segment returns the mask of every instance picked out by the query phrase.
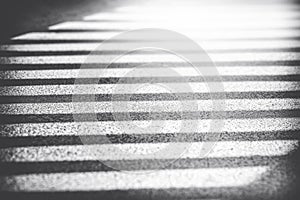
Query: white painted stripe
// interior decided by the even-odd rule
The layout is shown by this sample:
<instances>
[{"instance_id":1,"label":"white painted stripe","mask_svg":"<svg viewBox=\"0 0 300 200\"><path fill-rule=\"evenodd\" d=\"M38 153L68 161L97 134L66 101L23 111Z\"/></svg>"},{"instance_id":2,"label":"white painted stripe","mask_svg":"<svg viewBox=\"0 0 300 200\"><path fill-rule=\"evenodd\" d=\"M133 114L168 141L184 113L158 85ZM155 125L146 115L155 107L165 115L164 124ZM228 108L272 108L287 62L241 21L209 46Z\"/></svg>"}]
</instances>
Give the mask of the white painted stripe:
<instances>
[{"instance_id":1,"label":"white painted stripe","mask_svg":"<svg viewBox=\"0 0 300 200\"><path fill-rule=\"evenodd\" d=\"M148 159L176 159L179 155L173 152L176 149L182 149L183 154L179 154L181 159L190 158L201 158L205 155L205 158L216 158L239 157L264 156L280 156L285 155L298 147L298 141L294 140L274 140L272 141L232 141L204 142L178 143L144 143L122 144L80 145L47 146L19 147L13 147L0 149L1 161L4 162L36 162L59 161L73 161L96 160L125 160ZM208 153L203 155L204 144L215 147Z\"/></svg>"},{"instance_id":2,"label":"white painted stripe","mask_svg":"<svg viewBox=\"0 0 300 200\"><path fill-rule=\"evenodd\" d=\"M283 40L277 39L279 40L272 40L258 41L248 40L226 41L198 41L199 45L206 51L215 50L224 50L245 49L243 50L252 49L267 49L272 50L278 48L293 48L300 47L300 40ZM64 44L58 43L51 43L47 44L14 44L4 45L0 46L0 50L5 51L24 51L28 52L35 51L53 51L57 52L74 51L91 51L98 47L100 43L62 43ZM108 47L114 47L113 45L107 47L106 50L111 51L121 51L128 50L128 47L122 45L118 46L118 49ZM182 46L178 46L178 50L190 50L184 48L186 47L181 45ZM161 41L164 43L168 43L168 41Z\"/></svg>"},{"instance_id":3,"label":"white painted stripe","mask_svg":"<svg viewBox=\"0 0 300 200\"><path fill-rule=\"evenodd\" d=\"M89 78L122 77L174 77L174 74L170 73L163 73L169 70L175 72L179 75L185 77L197 77L214 76L214 73L210 72L209 67L201 67L202 70L207 71L207 74L201 76L195 68L188 66L184 67L168 67L160 68L162 67L151 68L147 67L135 68L116 68L94 69L69 69L47 70L25 70L3 71L0 72L0 78L3 79L64 79L77 78L80 71L83 75L79 77L83 78ZM217 67L219 75L224 76L265 76L288 75L300 75L300 67L288 66L273 66L267 67L263 66L243 67L228 67L224 66L222 67Z\"/></svg>"},{"instance_id":4,"label":"white painted stripe","mask_svg":"<svg viewBox=\"0 0 300 200\"><path fill-rule=\"evenodd\" d=\"M5 183L2 190L15 191L86 191L127 190L150 189L198 188L227 187L236 187L246 185L254 181L267 171L268 167L243 167L241 168L221 168L199 169L154 170L135 171L135 173L127 173L114 171L108 172L96 172L74 173L62 173L40 174L19 175L13 176L6 176L0 178L1 183Z\"/></svg>"},{"instance_id":5,"label":"white painted stripe","mask_svg":"<svg viewBox=\"0 0 300 200\"><path fill-rule=\"evenodd\" d=\"M65 33L45 32L31 32L33 33L28 33L12 38L14 40L64 40L62 41L71 40L101 40L108 39L116 35L120 34L120 32L73 32Z\"/></svg>"},{"instance_id":6,"label":"white painted stripe","mask_svg":"<svg viewBox=\"0 0 300 200\"><path fill-rule=\"evenodd\" d=\"M199 40L203 40L238 39L272 38L296 37L300 36L298 30L276 30L278 31L270 30L254 30L250 31L246 30L228 31L209 31L189 31L188 35L194 39ZM65 33L57 32L59 33L47 32L31 32L33 33L28 33L12 38L14 40L61 40L65 41L70 40L103 40L108 39L121 33L122 32L71 32ZM135 38L131 38L133 41L137 38L133 37Z\"/></svg>"},{"instance_id":7,"label":"white painted stripe","mask_svg":"<svg viewBox=\"0 0 300 200\"><path fill-rule=\"evenodd\" d=\"M220 23L216 24L209 21L204 21L197 26L193 23L186 23L186 21L181 21L181 23L177 21L172 21L157 23L128 22L113 22L115 23L107 22L102 22L80 21L75 21L65 22L50 26L49 29L52 30L103 30L107 29L112 30L128 30L146 28L162 28L169 29L177 31L187 31L188 29L192 30L206 30L208 29L219 30L227 28L228 29L258 29L262 28L266 29L279 28L295 28L299 26L299 20L282 21L278 20L279 21L273 20L272 22L268 21L267 22L251 21L241 21L233 22L229 21L226 23Z\"/></svg>"},{"instance_id":8,"label":"white painted stripe","mask_svg":"<svg viewBox=\"0 0 300 200\"><path fill-rule=\"evenodd\" d=\"M99 44L97 43L51 43L49 44L17 44L1 45L0 48L1 51L23 51L27 52L36 51L48 51L52 52L79 51L90 51L95 49Z\"/></svg>"},{"instance_id":9,"label":"white painted stripe","mask_svg":"<svg viewBox=\"0 0 300 200\"><path fill-rule=\"evenodd\" d=\"M232 20L237 20L237 16L239 16L239 20L261 20L265 21L278 20L284 20L296 18L300 18L300 14L296 12L279 12L267 10L266 12L256 12L255 15L251 12L246 12L243 10L239 10L231 9L232 12L224 12L224 9L220 9L217 13L223 12L221 16L219 15L211 15L211 11L203 9L204 10L199 11L199 6L197 9L197 13L186 13L183 15L175 15L171 17L169 15L165 15L165 11L161 12L157 11L155 15L146 15L149 13L143 13L135 11L131 12L102 12L87 16L82 19L87 20L116 20L124 21L122 20L139 21L155 21L159 20L166 21L171 19L174 20L189 20L195 18L198 20L204 19L202 17L209 21L215 20L219 22L221 20L225 21Z\"/></svg>"},{"instance_id":10,"label":"white painted stripe","mask_svg":"<svg viewBox=\"0 0 300 200\"><path fill-rule=\"evenodd\" d=\"M118 7L114 10L118 13L136 13L141 14L146 13L148 14L153 13L164 14L167 9L171 15L172 13L176 14L181 12L179 11L187 11L190 13L194 13L194 12L198 13L202 11L207 15L211 15L212 11L218 16L219 12L222 14L220 16L231 14L230 13L242 15L246 13L251 14L256 11L256 12L261 13L267 15L270 13L295 13L299 10L299 5L287 3L286 1L278 2L273 4L260 2L256 4L249 3L245 4L240 4L238 3L234 5L228 2L224 3L218 2L218 4L214 3L211 4L206 2L196 3L193 1L189 1L192 3L183 2L185 3L179 3L175 5L168 2L164 4L161 2L156 3L135 5L123 6Z\"/></svg>"},{"instance_id":11,"label":"white painted stripe","mask_svg":"<svg viewBox=\"0 0 300 200\"><path fill-rule=\"evenodd\" d=\"M8 57L0 57L0 64L76 64L111 63L113 58L119 58L113 63L145 63L152 62L150 63L161 62L185 62L183 59L175 55L161 53L163 54L137 54L128 54L120 57L120 55L89 55L91 56L83 55L73 55L39 56L30 56ZM244 62L249 61L253 62L266 61L296 61L300 59L300 53L280 52L273 52L271 53L213 53L209 54L210 58L215 62L231 62L235 61ZM199 54L198 61L201 62L207 61Z\"/></svg>"},{"instance_id":12,"label":"white painted stripe","mask_svg":"<svg viewBox=\"0 0 300 200\"><path fill-rule=\"evenodd\" d=\"M1 114L61 114L84 113L103 113L126 112L177 112L200 111L232 111L245 110L249 111L268 110L300 109L300 99L237 99L235 100L226 100L222 101L218 100L210 101L212 100L178 101L140 101L104 102L74 103L40 103L4 104L0 105ZM223 110L215 110L213 107L213 102L215 102L219 105L224 102Z\"/></svg>"},{"instance_id":13,"label":"white painted stripe","mask_svg":"<svg viewBox=\"0 0 300 200\"><path fill-rule=\"evenodd\" d=\"M220 92L220 90L216 91L208 88L206 83L202 83L188 82L186 83L166 83L144 84L110 84L92 85L88 84L82 85L46 85L24 86L4 86L0 87L0 91L1 95L5 96L10 95L15 95L19 96L28 95L30 96L35 95L56 95L89 94L145 94L149 93L153 94L164 93L197 93ZM222 84L224 87L224 92L254 92L281 91L296 91L300 90L299 82L270 81L268 82L261 81L261 82L244 81L242 82L223 82ZM215 85L215 87L219 87L221 83L210 82L211 85ZM187 92L187 88L191 90Z\"/></svg>"},{"instance_id":14,"label":"white painted stripe","mask_svg":"<svg viewBox=\"0 0 300 200\"><path fill-rule=\"evenodd\" d=\"M193 132L205 133L210 132L211 123L216 123L223 122L224 126L220 132L259 132L300 130L300 118L261 118L259 119L235 119L213 120L155 120L156 123L163 126L158 130L155 128L149 128L142 131L138 130L124 129L124 127L133 127L138 126L143 123L145 124L149 124L154 121L121 121L115 122L109 121L87 122L77 122L55 123L37 123L15 124L0 125L1 130L0 134L4 137L16 137L39 136L59 136L63 135L72 136L78 136L83 135L83 131L79 130L85 130L84 134L89 135L101 135L114 134L118 135L123 134L147 134L162 133L162 134L178 132L182 124L193 124L197 123L198 127L197 126ZM185 132L190 133L187 129Z\"/></svg>"}]
</instances>

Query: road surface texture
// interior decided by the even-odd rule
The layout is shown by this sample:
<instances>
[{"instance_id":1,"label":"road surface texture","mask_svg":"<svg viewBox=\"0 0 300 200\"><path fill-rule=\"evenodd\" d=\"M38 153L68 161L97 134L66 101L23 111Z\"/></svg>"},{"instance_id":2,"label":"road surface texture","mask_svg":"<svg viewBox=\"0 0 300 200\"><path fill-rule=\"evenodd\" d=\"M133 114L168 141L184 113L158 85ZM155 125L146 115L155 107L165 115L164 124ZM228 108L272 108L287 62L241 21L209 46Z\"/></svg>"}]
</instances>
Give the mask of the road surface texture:
<instances>
[{"instance_id":1,"label":"road surface texture","mask_svg":"<svg viewBox=\"0 0 300 200\"><path fill-rule=\"evenodd\" d=\"M151 2L135 1L74 1L70 3L36 3L25 11L19 6L10 5L4 15L12 17L15 12L18 17L4 23L8 26L1 34L2 40L0 48L0 115L0 187L2 199L292 199L299 199L299 177L300 83L300 8L295 1L239 1L235 0L217 1L155 1ZM177 57L161 51L150 51L134 52L105 68L105 59L124 51L127 44L137 42L109 39L122 32L141 28L164 28L184 34L200 45L207 53L217 68L219 75L199 76L192 68ZM78 78L82 65L91 51L103 58L103 62L85 64L87 76ZM114 48L103 51L94 50L99 44L107 39L114 44ZM91 92L85 87L97 79L92 101L85 101ZM208 91L207 85L221 81L223 91ZM215 132L207 128L216 122L222 122L223 126ZM212 102L226 102L220 111L213 108ZM170 67L180 76L163 73L165 66ZM115 87L125 87L134 86L134 90L114 90ZM179 105L192 102L196 103L197 107L183 107ZM141 66L137 74L129 74L135 66ZM182 146L189 147L179 154L175 151ZM184 131L180 128L180 124L192 128ZM209 151L204 155L201 150L209 146ZM176 87L176 94L167 90ZM187 84L192 90L184 90ZM168 42L164 37L160 43ZM96 116L96 120L91 120L91 116ZM202 67L209 70L209 66Z\"/></svg>"}]
</instances>

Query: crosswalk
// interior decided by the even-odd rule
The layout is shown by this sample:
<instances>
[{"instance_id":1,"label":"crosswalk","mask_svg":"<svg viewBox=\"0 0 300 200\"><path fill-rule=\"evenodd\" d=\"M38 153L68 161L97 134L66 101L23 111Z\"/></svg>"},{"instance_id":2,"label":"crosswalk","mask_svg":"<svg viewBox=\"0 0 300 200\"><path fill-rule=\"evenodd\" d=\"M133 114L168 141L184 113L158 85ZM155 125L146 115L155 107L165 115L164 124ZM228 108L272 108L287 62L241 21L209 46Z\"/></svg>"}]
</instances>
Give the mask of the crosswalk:
<instances>
[{"instance_id":1,"label":"crosswalk","mask_svg":"<svg viewBox=\"0 0 300 200\"><path fill-rule=\"evenodd\" d=\"M9 43L0 45L0 191L11 199L146 199L282 199L293 194L298 174L292 167L299 146L300 114L300 62L299 5L282 1L259 3L229 1L214 3L190 1L177 3L156 1L151 3L141 2L117 7L113 10L85 16L80 20L63 22L49 26L47 31L34 31L13 37ZM142 28L162 28L177 31L196 41L208 54L217 67L219 78L213 73L199 76L193 68L174 55L163 52L136 52L118 59L108 67L105 66L111 58L127 50L124 44L138 42L140 38L124 41L111 40L117 47L100 51L96 49L99 43L126 31ZM211 85L223 83L224 91L212 91L207 88L207 81ZM88 61L86 57L92 50L97 62L87 62L82 70L81 63ZM212 102L225 102L225 107L216 111ZM194 55L187 47L178 45L177 49ZM166 66L180 76L163 73ZM220 130L211 129L211 123L224 125ZM208 72L211 67L204 64L200 67ZM166 88L176 88L176 94L168 92ZM85 102L92 95L95 101ZM163 38L162 43L174 43ZM138 64L153 63L135 68ZM192 128L181 128L182 124ZM94 94L90 95L92 86ZM187 91L185 85L191 90ZM134 69L135 73L129 74Z\"/></svg>"}]
</instances>

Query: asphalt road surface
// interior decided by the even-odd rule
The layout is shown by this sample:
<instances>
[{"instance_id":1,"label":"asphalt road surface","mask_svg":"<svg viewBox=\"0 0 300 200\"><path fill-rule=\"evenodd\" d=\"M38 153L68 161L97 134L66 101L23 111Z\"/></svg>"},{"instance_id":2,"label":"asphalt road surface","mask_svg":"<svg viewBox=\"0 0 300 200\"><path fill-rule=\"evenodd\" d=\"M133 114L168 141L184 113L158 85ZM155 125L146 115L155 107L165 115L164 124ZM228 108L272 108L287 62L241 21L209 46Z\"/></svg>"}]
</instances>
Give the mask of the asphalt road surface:
<instances>
[{"instance_id":1,"label":"asphalt road surface","mask_svg":"<svg viewBox=\"0 0 300 200\"><path fill-rule=\"evenodd\" d=\"M12 21L7 20L6 24L14 23L2 32L0 51L0 187L2 199L298 199L299 182L300 78L300 7L295 1L237 1L233 0L205 2L201 1L155 1L151 2L135 1L74 1L57 3L29 1L26 8L8 6L4 16L12 17ZM127 54L127 45L140 42L138 36L119 40L113 37L123 32L143 28L158 28L171 30L186 35L202 47L216 67L218 74L211 73L212 63L201 63L198 67L209 74L199 74L195 67L177 55L160 49L148 51L134 51ZM167 37L162 37L159 44L174 43L177 49L187 55L196 54L186 44ZM105 50L97 49L100 43L107 40L110 45ZM119 55L123 56L107 66L107 61ZM209 86L221 86L220 90L210 90ZM97 56L97 62L89 60L89 56Z\"/></svg>"}]
</instances>

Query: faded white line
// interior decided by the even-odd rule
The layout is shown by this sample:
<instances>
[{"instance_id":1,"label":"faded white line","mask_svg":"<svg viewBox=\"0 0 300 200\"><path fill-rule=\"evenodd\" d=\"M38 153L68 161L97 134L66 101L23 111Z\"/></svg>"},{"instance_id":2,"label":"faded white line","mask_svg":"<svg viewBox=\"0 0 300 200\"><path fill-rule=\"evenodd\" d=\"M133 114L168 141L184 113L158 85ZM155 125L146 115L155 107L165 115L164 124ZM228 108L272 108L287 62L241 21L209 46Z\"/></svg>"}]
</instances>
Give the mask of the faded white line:
<instances>
[{"instance_id":1,"label":"faded white line","mask_svg":"<svg viewBox=\"0 0 300 200\"><path fill-rule=\"evenodd\" d=\"M300 118L261 118L259 119L235 119L213 120L172 120L138 121L123 121L113 122L109 121L87 122L75 122L53 123L37 123L15 124L4 124L0 125L1 131L1 136L6 137L16 137L39 136L60 136L64 135L69 136L92 135L102 135L113 134L117 135L124 134L149 134L162 133L160 134L175 133L181 130L181 124L189 124L193 125L197 124L193 132L206 133L211 133L210 127L212 123L218 123L223 122L224 126L220 132L266 132L270 131L274 132L279 131L291 131L300 130ZM124 129L127 127L141 127L139 125L150 124L154 122L161 125L161 128L153 127L144 130ZM191 132L186 129L187 134Z\"/></svg>"},{"instance_id":2,"label":"faded white line","mask_svg":"<svg viewBox=\"0 0 300 200\"><path fill-rule=\"evenodd\" d=\"M154 170L134 171L137 173L111 172L96 172L74 173L62 173L40 174L19 175L11 176L5 176L0 178L1 183L5 183L2 188L6 191L72 191L85 191L118 190L156 189L193 188L229 187L236 187L246 185L254 181L267 171L268 167L263 167L258 167L225 168L195 169L185 169L163 170Z\"/></svg>"},{"instance_id":3,"label":"faded white line","mask_svg":"<svg viewBox=\"0 0 300 200\"><path fill-rule=\"evenodd\" d=\"M33 103L11 104L1 104L0 109L2 114L61 114L84 113L103 113L126 112L177 112L200 111L219 111L213 108L213 102L219 105L224 102L224 107L222 107L222 111L230 111L245 110L249 111L268 110L300 109L300 99L237 99L235 100L223 100L225 101L217 100L202 100L168 101L142 101L102 102L98 102L80 103L76 102L72 103Z\"/></svg>"},{"instance_id":4,"label":"faded white line","mask_svg":"<svg viewBox=\"0 0 300 200\"><path fill-rule=\"evenodd\" d=\"M171 83L139 84L110 84L92 85L88 84L82 85L47 85L25 86L4 86L0 87L0 94L4 96L11 95L22 96L27 95L31 96L36 95L56 95L89 94L145 94L174 93L196 93L206 93L211 92L213 93L223 91L221 90L212 90L207 87L207 83L202 83L189 82L185 83ZM259 82L246 81L242 82L223 82L222 84L224 87L224 92L260 92L275 91L296 91L300 90L299 82L272 81L266 82L263 81ZM220 86L220 83L210 82L211 86L215 86L216 87Z\"/></svg>"},{"instance_id":5,"label":"faded white line","mask_svg":"<svg viewBox=\"0 0 300 200\"><path fill-rule=\"evenodd\" d=\"M221 12L220 16L227 15L231 13L234 14L238 14L242 15L246 13L251 14L256 11L256 12L267 15L270 13L280 13L278 14L287 13L296 13L299 9L297 5L293 4L289 4L285 2L284 4L279 1L277 3L271 4L267 3L263 4L247 4L247 6L243 6L243 4L232 4L228 3L218 4L213 4L215 3L210 4L204 3L200 1L195 2L190 0L189 2L179 3L175 5L171 5L173 10L170 10L170 14L176 14L184 9L182 8L188 9L189 12L192 13L202 11L207 15L211 15L212 10L216 15ZM153 13L164 14L166 9L170 8L170 3L168 2L164 3L160 2L157 4L146 4L138 5L120 6L114 10L118 13L132 13L145 14L143 13L149 14Z\"/></svg>"},{"instance_id":6,"label":"faded white line","mask_svg":"<svg viewBox=\"0 0 300 200\"><path fill-rule=\"evenodd\" d=\"M244 39L267 38L281 38L298 37L299 35L298 30L276 30L278 31L270 30L253 30L249 31L245 30L231 31L227 30L217 31L202 31L189 31L189 37L193 37L193 39L200 40L231 39ZM116 31L114 32L74 32L62 33L60 32L56 33L50 32L36 32L28 33L12 38L14 40L61 40L65 41L70 40L105 40L117 35L121 33ZM137 39L135 38L131 38L133 41Z\"/></svg>"},{"instance_id":7,"label":"faded white line","mask_svg":"<svg viewBox=\"0 0 300 200\"><path fill-rule=\"evenodd\" d=\"M159 67L151 68L147 67L135 68L122 68L88 69L67 69L45 70L23 70L1 71L0 76L1 79L62 79L77 78L80 71L84 76L79 77L84 78L125 77L174 77L174 74L170 73L165 73L169 70L174 72L183 77L188 76L192 77L211 76L215 76L215 74L210 71L210 67L202 67L200 68L208 73L204 75L199 74L198 70L189 66L184 67L165 67L163 68ZM247 66L248 67L217 67L219 75L224 76L265 76L288 75L300 75L300 67L288 66L272 66L268 67L262 66L255 66L251 67Z\"/></svg>"},{"instance_id":8,"label":"faded white line","mask_svg":"<svg viewBox=\"0 0 300 200\"><path fill-rule=\"evenodd\" d=\"M245 12L244 10L236 9L231 9L229 13L223 10L225 9L219 9L217 12L214 7L214 12L222 13L222 16L218 15L211 15L210 10L206 10L204 9L199 12L199 8L198 6L195 13L185 13L185 15L176 15L172 16L172 20L184 20L196 18L198 20L204 19L202 17L209 21L215 20L219 22L222 20L225 21L232 20L261 20L270 21L275 19L280 20L286 20L294 18L300 17L300 14L296 12L279 12L267 10L264 12L258 12L253 15L253 12ZM87 20L117 20L124 21L122 20L143 21L171 20L169 15L165 15L165 11L160 12L156 10L156 15L148 15L144 13L137 12L137 10L133 10L132 12L103 12L97 13L87 16L82 19ZM237 19L237 14L240 17Z\"/></svg>"},{"instance_id":9,"label":"faded white line","mask_svg":"<svg viewBox=\"0 0 300 200\"><path fill-rule=\"evenodd\" d=\"M171 62L180 63L185 62L182 58L169 54L150 54L144 55L140 54L136 55L132 54L128 54L121 57L118 55L95 55L91 56L83 55L73 55L65 56L67 55L47 56L36 56L4 57L0 57L0 64L85 64L92 63L90 64L103 63L111 63L113 58L120 58L113 63L144 63L167 62ZM266 61L296 61L300 59L300 53L278 52L271 53L221 53L209 54L210 58L215 62L249 61L253 62ZM199 62L204 62L206 57L198 56Z\"/></svg>"},{"instance_id":10,"label":"faded white line","mask_svg":"<svg viewBox=\"0 0 300 200\"><path fill-rule=\"evenodd\" d=\"M104 161L115 160L155 159L175 159L179 156L174 149L178 149L182 150L180 154L181 159L190 158L188 159L197 158L215 158L238 157L265 156L282 156L287 154L298 147L298 140L274 140L272 141L229 141L207 142L175 143L145 143L123 144L79 145L47 146L15 147L0 149L1 162L36 162L59 161L73 161L96 160L106 160ZM215 146L209 153L203 155L203 149L207 146Z\"/></svg>"},{"instance_id":11,"label":"faded white line","mask_svg":"<svg viewBox=\"0 0 300 200\"><path fill-rule=\"evenodd\" d=\"M293 28L299 26L299 20L279 21L273 20L272 22L268 21L263 22L255 21L237 21L233 22L229 21L226 23L218 23L218 27L217 25L209 21L205 21L205 23L199 24L201 26L195 27L195 23L186 23L186 21L181 21L181 24L177 21L172 21L157 23L132 22L113 22L115 23L107 22L102 22L80 21L72 21L60 23L49 27L50 30L61 30L59 29L68 30L99 30L103 29L116 30L129 30L134 29L149 28L153 27L158 28L162 28L174 30L179 30L189 32L186 30L203 30L212 29L216 30L240 28L246 29L257 28L257 29L262 28L266 29L271 28Z\"/></svg>"},{"instance_id":12,"label":"faded white line","mask_svg":"<svg viewBox=\"0 0 300 200\"><path fill-rule=\"evenodd\" d=\"M200 41L198 42L201 47L207 51L214 50L226 50L243 49L247 50L248 49L266 49L273 50L277 48L293 48L300 47L300 40L283 40L277 39L279 40L252 41L247 40L229 41ZM5 51L24 51L28 52L35 51L43 51L41 52L48 51L62 52L73 51L91 51L98 47L99 43L51 43L47 44L17 44L1 45L0 50ZM114 45L109 46L104 50L111 51L121 51L128 50L127 46L120 45L116 48L108 48L110 47L114 47ZM178 46L178 50L189 50L189 48L185 48L185 46ZM170 41L161 41L164 43L168 43Z\"/></svg>"}]
</instances>

